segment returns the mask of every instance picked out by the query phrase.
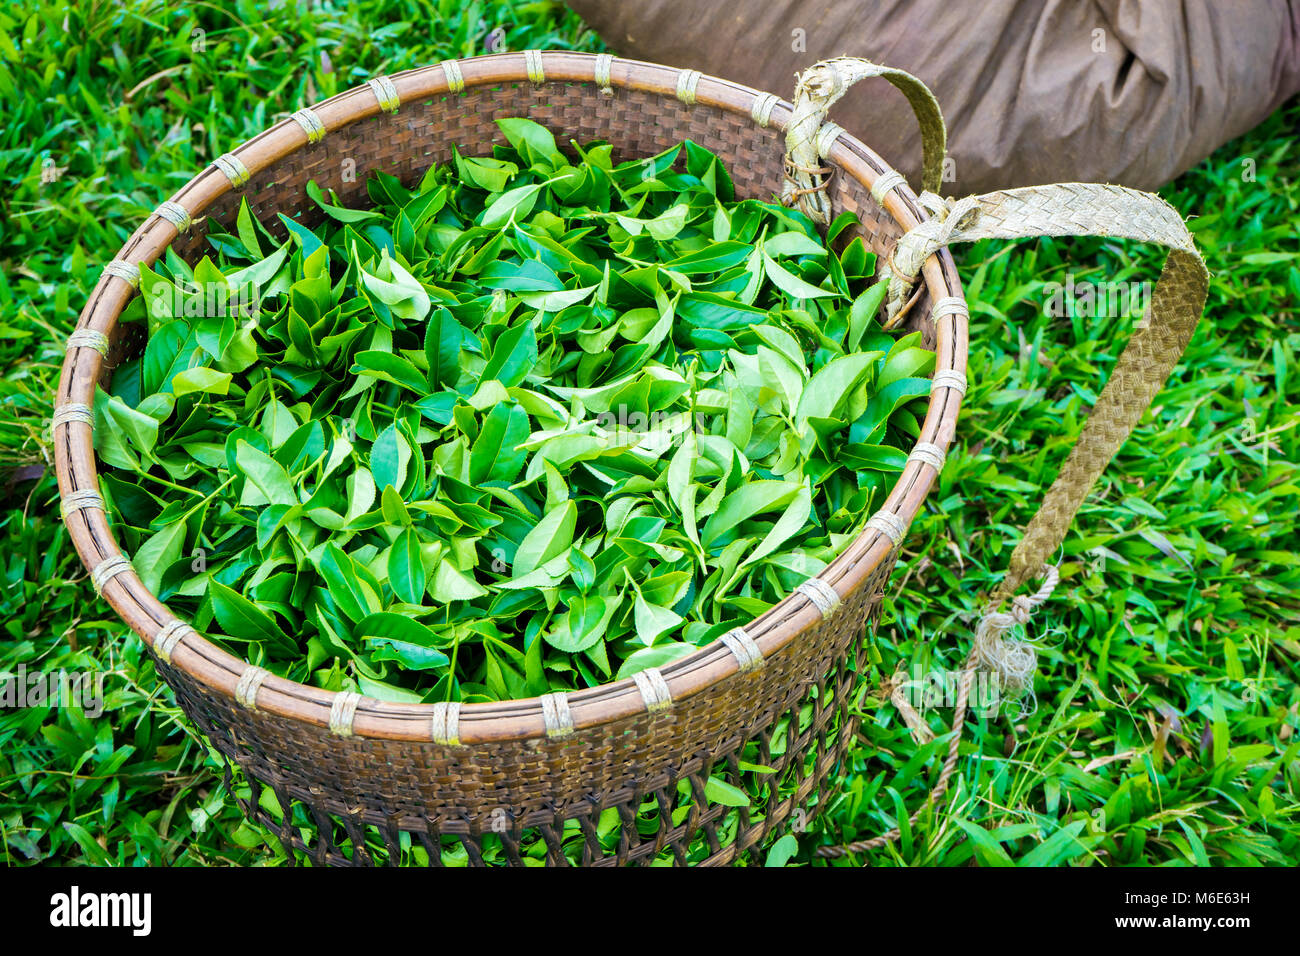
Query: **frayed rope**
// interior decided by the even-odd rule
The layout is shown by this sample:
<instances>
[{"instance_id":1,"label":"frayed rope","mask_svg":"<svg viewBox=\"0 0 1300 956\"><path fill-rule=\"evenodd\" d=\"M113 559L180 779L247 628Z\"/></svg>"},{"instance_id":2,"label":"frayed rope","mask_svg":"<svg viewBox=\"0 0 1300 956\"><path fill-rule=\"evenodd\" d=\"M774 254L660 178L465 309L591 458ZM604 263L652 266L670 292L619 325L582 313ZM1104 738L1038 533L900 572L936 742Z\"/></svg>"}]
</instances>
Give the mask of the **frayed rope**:
<instances>
[{"instance_id":1,"label":"frayed rope","mask_svg":"<svg viewBox=\"0 0 1300 956\"><path fill-rule=\"evenodd\" d=\"M1030 639L1006 636L1017 626L1026 626L1035 610L1049 599L1059 582L1059 569L1049 565L1044 569L1042 585L1035 594L1012 598L1009 612L998 612L999 600L981 616L973 645L962 670L948 751L937 782L922 805L908 817L909 826L914 826L923 812L938 803L946 793L957 765L972 682L977 671L995 674L1001 690L1025 694L1035 703L1032 689L1037 653ZM882 684L877 696L891 701L919 746L934 740L934 733L905 696L906 675L900 672ZM813 853L820 858L836 858L882 848L900 838L901 829L896 827L876 837L842 845L818 847Z\"/></svg>"},{"instance_id":2,"label":"frayed rope","mask_svg":"<svg viewBox=\"0 0 1300 956\"><path fill-rule=\"evenodd\" d=\"M1027 625L1034 611L1049 599L1059 582L1059 570L1054 566L1047 566L1044 571L1043 582L1037 593L1013 597L1010 612L997 611L995 605L984 612L976 629L973 652L979 670L995 675L1000 689L1013 695L1026 694L1032 704L1021 713L1030 713L1034 708L1033 679L1037 663L1037 651L1032 638L1009 636L1014 628Z\"/></svg>"}]
</instances>

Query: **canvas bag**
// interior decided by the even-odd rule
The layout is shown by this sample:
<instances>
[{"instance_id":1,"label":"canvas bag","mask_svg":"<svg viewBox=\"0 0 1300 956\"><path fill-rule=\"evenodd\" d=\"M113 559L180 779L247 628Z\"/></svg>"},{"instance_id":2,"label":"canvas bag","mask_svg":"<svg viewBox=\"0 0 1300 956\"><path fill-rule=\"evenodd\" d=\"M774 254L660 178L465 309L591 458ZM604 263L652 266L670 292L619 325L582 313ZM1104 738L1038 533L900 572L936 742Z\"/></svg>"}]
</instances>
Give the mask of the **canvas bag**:
<instances>
[{"instance_id":1,"label":"canvas bag","mask_svg":"<svg viewBox=\"0 0 1300 956\"><path fill-rule=\"evenodd\" d=\"M1260 122L1300 87L1300 0L985 0L977 4L944 0L636 0L568 0L571 7L621 55L709 73L785 96L796 75L822 59L846 55L888 64L916 75L934 92L950 125L943 195L963 195L1007 187L1066 181L1115 183L1148 190L1160 186ZM919 173L920 141L908 103L878 78L851 89L837 111L842 120L915 184Z\"/></svg>"}]
</instances>

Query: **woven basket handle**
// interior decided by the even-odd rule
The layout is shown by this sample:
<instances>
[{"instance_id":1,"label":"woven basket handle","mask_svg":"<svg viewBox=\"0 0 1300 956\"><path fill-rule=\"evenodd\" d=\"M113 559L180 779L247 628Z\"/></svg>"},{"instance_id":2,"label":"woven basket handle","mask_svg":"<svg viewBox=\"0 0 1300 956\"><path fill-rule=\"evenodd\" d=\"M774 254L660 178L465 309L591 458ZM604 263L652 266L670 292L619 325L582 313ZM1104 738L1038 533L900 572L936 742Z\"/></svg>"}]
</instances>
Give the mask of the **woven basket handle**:
<instances>
[{"instance_id":1,"label":"woven basket handle","mask_svg":"<svg viewBox=\"0 0 1300 956\"><path fill-rule=\"evenodd\" d=\"M938 196L946 138L937 102L923 83L908 74L851 58L838 58L817 64L798 78L792 122L787 132L786 182L782 198L822 224L831 219L819 146L839 131L833 124L822 125L828 108L856 80L883 75L906 93L921 126L924 153L921 204L932 216L902 236L887 264L890 273L885 328L897 325L913 300L912 291L924 261L949 243L991 238L1088 235L1137 239L1166 247L1169 251L1148 308L1117 363L1077 441L1012 554L1007 574L989 598L963 671L953 720L954 731L940 775L923 806L910 815L911 823L944 796L956 767L972 678L978 667L997 673L1001 687L1031 692L1036 653L1029 642L1007 638L1014 625L1026 623L1035 608L1048 599L1060 578L1056 568L1047 564L1060 546L1087 494L1131 433L1183 353L1204 309L1210 276L1179 213L1156 195L1117 186L1071 183L1013 189L946 201ZM899 838L899 827L876 837L839 847L820 847L817 856L834 857L881 847ZM1027 580L1041 575L1043 584L1032 596L1015 594ZM1010 599L1010 612L999 610Z\"/></svg>"},{"instance_id":2,"label":"woven basket handle","mask_svg":"<svg viewBox=\"0 0 1300 956\"><path fill-rule=\"evenodd\" d=\"M1072 451L1012 555L1008 573L990 600L994 610L1030 578L1046 573L1046 563L1061 545L1077 510L1164 383L1186 347L1205 305L1209 274L1179 213L1156 195L1118 186L1070 183L1012 189L947 202L937 195L946 136L937 101L922 82L909 74L853 58L838 58L817 64L798 78L792 122L787 131L787 177L784 195L818 222L830 221L826 191L805 172L820 162L817 146L825 134L808 126L823 121L827 110L851 84L869 76L884 76L906 93L922 128L925 190L920 202L933 216L900 238L887 266L892 273L886 305L886 328L896 325L904 313L923 262L945 245L979 239L1088 235L1137 239L1165 246L1170 251L1146 313L1116 365Z\"/></svg>"},{"instance_id":3,"label":"woven basket handle","mask_svg":"<svg viewBox=\"0 0 1300 956\"><path fill-rule=\"evenodd\" d=\"M789 206L797 200L802 210L819 223L830 223L830 207L825 192L824 172L819 166L822 154L821 137L839 130L836 125L825 123L828 110L855 82L872 77L882 77L904 94L916 115L921 130L923 158L922 189L927 192L939 193L946 147L946 129L938 102L927 86L912 74L857 58L841 57L820 62L798 76L793 103L793 113L787 128L786 180L781 199Z\"/></svg>"}]
</instances>

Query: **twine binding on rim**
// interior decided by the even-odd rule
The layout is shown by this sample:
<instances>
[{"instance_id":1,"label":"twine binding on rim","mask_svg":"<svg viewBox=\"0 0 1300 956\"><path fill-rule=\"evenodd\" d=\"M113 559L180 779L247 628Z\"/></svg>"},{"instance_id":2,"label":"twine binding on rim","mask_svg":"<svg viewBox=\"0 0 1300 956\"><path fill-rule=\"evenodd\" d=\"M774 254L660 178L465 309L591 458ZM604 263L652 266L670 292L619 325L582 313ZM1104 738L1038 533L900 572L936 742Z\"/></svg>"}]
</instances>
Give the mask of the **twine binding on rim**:
<instances>
[{"instance_id":1,"label":"twine binding on rim","mask_svg":"<svg viewBox=\"0 0 1300 956\"><path fill-rule=\"evenodd\" d=\"M613 55L603 52L596 57L594 65L594 81L602 94L609 95L613 94L611 79L611 71L614 59Z\"/></svg>"},{"instance_id":2,"label":"twine binding on rim","mask_svg":"<svg viewBox=\"0 0 1300 956\"><path fill-rule=\"evenodd\" d=\"M362 694L352 691L340 691L335 696L331 705L329 720L329 731L336 736L347 738L353 736L353 726L357 708L362 698Z\"/></svg>"},{"instance_id":3,"label":"twine binding on rim","mask_svg":"<svg viewBox=\"0 0 1300 956\"><path fill-rule=\"evenodd\" d=\"M232 187L238 189L247 184L251 177L250 172L238 156L229 153L217 156L213 163L228 179Z\"/></svg>"},{"instance_id":4,"label":"twine binding on rim","mask_svg":"<svg viewBox=\"0 0 1300 956\"><path fill-rule=\"evenodd\" d=\"M969 307L965 300L959 297L943 297L936 301L931 311L931 317L936 322L948 315L963 316L969 318Z\"/></svg>"},{"instance_id":5,"label":"twine binding on rim","mask_svg":"<svg viewBox=\"0 0 1300 956\"><path fill-rule=\"evenodd\" d=\"M121 260L115 259L105 264L102 274L122 279L134 288L138 288L140 281L140 273L138 265Z\"/></svg>"},{"instance_id":6,"label":"twine binding on rim","mask_svg":"<svg viewBox=\"0 0 1300 956\"><path fill-rule=\"evenodd\" d=\"M65 521L69 516L77 511L85 509L93 509L104 510L104 501L100 493L94 489L83 489L70 492L61 499L61 514Z\"/></svg>"},{"instance_id":7,"label":"twine binding on rim","mask_svg":"<svg viewBox=\"0 0 1300 956\"><path fill-rule=\"evenodd\" d=\"M814 577L806 580L795 588L795 593L801 593L814 604L823 618L829 618L838 610L842 603L840 596L829 583L818 577Z\"/></svg>"},{"instance_id":8,"label":"twine binding on rim","mask_svg":"<svg viewBox=\"0 0 1300 956\"><path fill-rule=\"evenodd\" d=\"M455 94L461 93L465 88L465 81L457 59L448 59L440 62L448 85L449 92Z\"/></svg>"},{"instance_id":9,"label":"twine binding on rim","mask_svg":"<svg viewBox=\"0 0 1300 956\"><path fill-rule=\"evenodd\" d=\"M537 50L524 50L526 71L529 79L534 85L541 86L545 81L545 75L541 52Z\"/></svg>"},{"instance_id":10,"label":"twine binding on rim","mask_svg":"<svg viewBox=\"0 0 1300 956\"><path fill-rule=\"evenodd\" d=\"M697 70L686 70L679 73L676 86L676 98L687 106L694 106L696 102L696 90L702 74Z\"/></svg>"},{"instance_id":11,"label":"twine binding on rim","mask_svg":"<svg viewBox=\"0 0 1300 956\"><path fill-rule=\"evenodd\" d=\"M731 652L736 659L741 673L752 672L762 667L765 662L760 648L742 626L731 630L721 636L720 640Z\"/></svg>"},{"instance_id":12,"label":"twine binding on rim","mask_svg":"<svg viewBox=\"0 0 1300 956\"><path fill-rule=\"evenodd\" d=\"M102 595L104 586L117 575L129 571L133 571L133 567L127 558L119 554L107 558L94 568L91 576L93 585L97 593Z\"/></svg>"},{"instance_id":13,"label":"twine binding on rim","mask_svg":"<svg viewBox=\"0 0 1300 956\"><path fill-rule=\"evenodd\" d=\"M315 144L321 142L326 134L326 128L317 113L308 106L291 113L291 119L297 123L306 135L309 144Z\"/></svg>"},{"instance_id":14,"label":"twine binding on rim","mask_svg":"<svg viewBox=\"0 0 1300 956\"><path fill-rule=\"evenodd\" d=\"M672 706L671 694L661 671L657 668L647 668L646 670L634 673L632 678L640 692L648 712L653 713L667 709Z\"/></svg>"},{"instance_id":15,"label":"twine binding on rim","mask_svg":"<svg viewBox=\"0 0 1300 956\"><path fill-rule=\"evenodd\" d=\"M367 80L367 85L375 96L381 111L395 114L399 111L400 99L393 81L386 75L380 75Z\"/></svg>"},{"instance_id":16,"label":"twine binding on rim","mask_svg":"<svg viewBox=\"0 0 1300 956\"><path fill-rule=\"evenodd\" d=\"M943 369L936 372L932 379L931 391L933 392L941 388L950 388L964 395L968 387L968 381L965 373L954 369Z\"/></svg>"},{"instance_id":17,"label":"twine binding on rim","mask_svg":"<svg viewBox=\"0 0 1300 956\"><path fill-rule=\"evenodd\" d=\"M835 142L844 132L843 128L832 122L824 122L816 137L816 147L819 155L823 157L828 155Z\"/></svg>"},{"instance_id":18,"label":"twine binding on rim","mask_svg":"<svg viewBox=\"0 0 1300 956\"><path fill-rule=\"evenodd\" d=\"M942 472L946 459L946 455L943 449L936 444L928 442L918 442L909 455L909 460L915 460L930 466L937 472Z\"/></svg>"},{"instance_id":19,"label":"twine binding on rim","mask_svg":"<svg viewBox=\"0 0 1300 956\"><path fill-rule=\"evenodd\" d=\"M165 663L171 663L172 655L175 649L187 634L197 634L192 627L178 618L173 618L163 625L155 635L153 643L154 653Z\"/></svg>"},{"instance_id":20,"label":"twine binding on rim","mask_svg":"<svg viewBox=\"0 0 1300 956\"><path fill-rule=\"evenodd\" d=\"M109 341L108 336L101 332L87 328L74 330L69 337L64 351L69 351L75 348L89 348L106 357L109 347Z\"/></svg>"},{"instance_id":21,"label":"twine binding on rim","mask_svg":"<svg viewBox=\"0 0 1300 956\"><path fill-rule=\"evenodd\" d=\"M238 680L235 690L235 697L238 703L250 711L257 711L256 699L259 689L269 673L266 669L250 664Z\"/></svg>"},{"instance_id":22,"label":"twine binding on rim","mask_svg":"<svg viewBox=\"0 0 1300 956\"><path fill-rule=\"evenodd\" d=\"M870 517L866 523L866 527L880 532L890 539L894 546L900 545L906 534L908 525L902 518L892 512L882 510L877 512Z\"/></svg>"},{"instance_id":23,"label":"twine binding on rim","mask_svg":"<svg viewBox=\"0 0 1300 956\"><path fill-rule=\"evenodd\" d=\"M550 738L561 738L573 734L575 729L566 694L562 692L553 692L542 696L540 700L542 708L546 734Z\"/></svg>"},{"instance_id":24,"label":"twine binding on rim","mask_svg":"<svg viewBox=\"0 0 1300 956\"><path fill-rule=\"evenodd\" d=\"M906 184L906 179L902 174L891 168L882 173L872 185L870 189L870 193L877 204L883 208L885 203L885 196L891 191Z\"/></svg>"},{"instance_id":25,"label":"twine binding on rim","mask_svg":"<svg viewBox=\"0 0 1300 956\"><path fill-rule=\"evenodd\" d=\"M460 744L459 735L459 718L461 706L461 702L434 702L433 707L433 712L430 722L430 732L432 741L440 745L455 746Z\"/></svg>"},{"instance_id":26,"label":"twine binding on rim","mask_svg":"<svg viewBox=\"0 0 1300 956\"><path fill-rule=\"evenodd\" d=\"M76 422L86 424L94 428L94 413L90 406L83 403L65 403L54 410L51 426L51 433L60 426Z\"/></svg>"},{"instance_id":27,"label":"twine binding on rim","mask_svg":"<svg viewBox=\"0 0 1300 956\"><path fill-rule=\"evenodd\" d=\"M779 98L774 94L765 92L755 98L751 111L751 117L757 125L764 128L768 127L774 106L779 102Z\"/></svg>"},{"instance_id":28,"label":"twine binding on rim","mask_svg":"<svg viewBox=\"0 0 1300 956\"><path fill-rule=\"evenodd\" d=\"M171 200L166 200L160 204L154 213L159 217L173 224L180 233L186 232L192 224L192 218L190 212L183 206Z\"/></svg>"}]
</instances>

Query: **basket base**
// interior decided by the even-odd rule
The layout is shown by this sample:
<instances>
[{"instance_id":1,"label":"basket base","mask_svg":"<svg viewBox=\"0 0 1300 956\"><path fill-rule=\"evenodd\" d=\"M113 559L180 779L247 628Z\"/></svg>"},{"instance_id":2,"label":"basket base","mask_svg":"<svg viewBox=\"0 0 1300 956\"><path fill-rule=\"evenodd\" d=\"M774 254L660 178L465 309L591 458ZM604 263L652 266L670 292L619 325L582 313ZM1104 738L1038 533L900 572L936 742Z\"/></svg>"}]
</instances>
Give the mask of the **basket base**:
<instances>
[{"instance_id":1,"label":"basket base","mask_svg":"<svg viewBox=\"0 0 1300 956\"><path fill-rule=\"evenodd\" d=\"M468 866L763 865L765 846L786 833L804 833L838 788L836 769L855 740L859 720L853 705L868 669L868 641L860 628L859 637L827 672L754 737L725 739L718 749L693 757L656 786L602 800L595 797L556 812L546 821L515 821L506 809L495 810L484 819L382 815L361 806L348 813L326 796L293 783L238 746L220 725L199 727L223 757L225 785L248 819L276 834L289 862L321 866L366 866L387 865ZM874 629L880 607L880 591L866 602L866 629ZM749 806L735 806L737 790L749 799Z\"/></svg>"}]
</instances>

